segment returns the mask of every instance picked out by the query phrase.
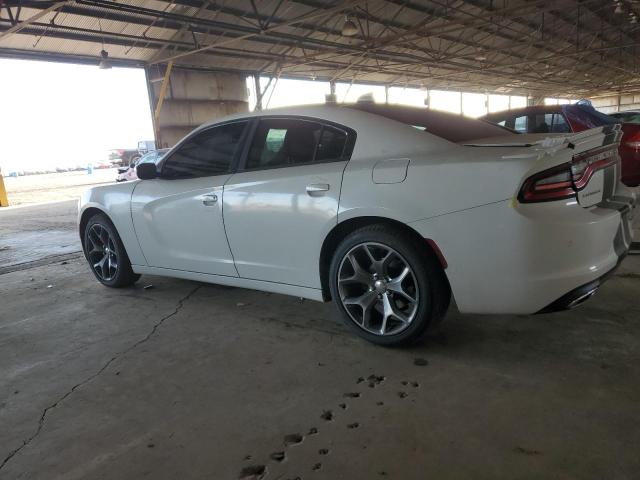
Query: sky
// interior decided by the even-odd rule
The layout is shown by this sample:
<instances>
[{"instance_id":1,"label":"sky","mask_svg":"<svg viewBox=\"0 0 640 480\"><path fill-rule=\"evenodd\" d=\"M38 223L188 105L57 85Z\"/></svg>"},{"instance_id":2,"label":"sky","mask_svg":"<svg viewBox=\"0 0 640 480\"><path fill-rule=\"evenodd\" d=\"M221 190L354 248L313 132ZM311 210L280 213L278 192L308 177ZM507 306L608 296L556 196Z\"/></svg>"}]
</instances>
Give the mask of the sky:
<instances>
[{"instance_id":1,"label":"sky","mask_svg":"<svg viewBox=\"0 0 640 480\"><path fill-rule=\"evenodd\" d=\"M2 88L2 100L0 104L0 167L4 173L23 170L34 171L60 167L84 166L106 160L110 149L121 148L137 148L137 141L153 139L153 130L144 71L140 69L120 68L102 70L95 66L4 59L0 59L0 81Z\"/></svg>"},{"instance_id":2,"label":"sky","mask_svg":"<svg viewBox=\"0 0 640 480\"><path fill-rule=\"evenodd\" d=\"M2 88L2 100L0 104L0 167L5 175L14 171L31 172L55 168L94 165L107 160L109 150L120 148L136 148L138 141L153 139L153 130L144 71L138 68L115 68L103 70L93 66L22 60L0 59L0 84ZM413 88L391 87L389 91L389 102L425 107L425 98L429 97L430 108L476 117L495 111L526 106L526 98L521 96L489 95ZM272 83L264 96L263 105L270 108L291 105L323 103L329 91L329 82L281 79ZM372 94L376 102L385 102L385 90L383 86L337 83L336 90L338 102L355 102L361 95ZM247 84L250 110L255 106L254 81L248 77ZM260 82L264 87L269 81L263 77ZM547 103L557 103L559 99L547 99Z\"/></svg>"}]
</instances>

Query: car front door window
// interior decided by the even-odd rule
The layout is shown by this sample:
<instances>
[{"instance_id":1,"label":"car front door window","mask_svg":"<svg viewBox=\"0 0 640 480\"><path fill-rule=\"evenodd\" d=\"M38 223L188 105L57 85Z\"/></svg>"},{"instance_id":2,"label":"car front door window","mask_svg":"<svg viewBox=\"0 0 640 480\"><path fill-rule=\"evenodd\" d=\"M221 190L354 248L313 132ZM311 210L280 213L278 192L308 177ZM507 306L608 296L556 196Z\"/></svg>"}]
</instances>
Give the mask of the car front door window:
<instances>
[{"instance_id":1,"label":"car front door window","mask_svg":"<svg viewBox=\"0 0 640 480\"><path fill-rule=\"evenodd\" d=\"M247 123L243 122L236 122L211 128L197 134L187 140L169 157L165 160L162 169L162 177L169 179L208 177L226 173L230 170Z\"/></svg>"}]
</instances>

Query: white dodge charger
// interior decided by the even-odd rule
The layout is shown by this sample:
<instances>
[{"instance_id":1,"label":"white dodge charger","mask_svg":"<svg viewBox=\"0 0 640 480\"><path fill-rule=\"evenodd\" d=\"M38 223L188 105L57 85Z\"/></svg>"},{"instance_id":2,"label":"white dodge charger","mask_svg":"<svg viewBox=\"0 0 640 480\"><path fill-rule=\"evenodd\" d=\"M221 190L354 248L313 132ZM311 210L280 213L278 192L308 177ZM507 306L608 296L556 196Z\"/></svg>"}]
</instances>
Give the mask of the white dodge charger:
<instances>
[{"instance_id":1,"label":"white dodge charger","mask_svg":"<svg viewBox=\"0 0 640 480\"><path fill-rule=\"evenodd\" d=\"M362 338L387 346L413 341L446 314L452 294L460 312L529 314L571 308L589 297L624 257L631 243L631 218L636 201L634 194L620 183L619 126L599 127L576 134L520 135L494 125L454 115L413 108L362 103L348 106L310 106L240 114L201 126L172 148L158 164L139 164L137 181L90 188L79 202L79 229L85 255L96 278L107 287L131 286L142 274L162 275L293 295L320 301L333 300L347 322Z\"/></svg>"}]
</instances>

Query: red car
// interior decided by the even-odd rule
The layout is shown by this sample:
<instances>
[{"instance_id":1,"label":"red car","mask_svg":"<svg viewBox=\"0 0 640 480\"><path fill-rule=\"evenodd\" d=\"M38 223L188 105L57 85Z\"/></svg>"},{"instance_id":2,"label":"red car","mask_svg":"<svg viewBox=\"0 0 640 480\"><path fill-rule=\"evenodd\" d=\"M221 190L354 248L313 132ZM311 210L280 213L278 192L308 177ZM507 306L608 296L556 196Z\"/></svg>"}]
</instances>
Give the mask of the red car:
<instances>
[{"instance_id":1,"label":"red car","mask_svg":"<svg viewBox=\"0 0 640 480\"><path fill-rule=\"evenodd\" d=\"M556 133L579 132L587 129L609 124L622 123L622 130L623 134L619 149L622 165L622 181L628 186L640 186L640 123L628 123L596 111L589 103L578 103L573 105L556 105L534 106L518 109L488 114L480 119L512 129L521 133Z\"/></svg>"}]
</instances>

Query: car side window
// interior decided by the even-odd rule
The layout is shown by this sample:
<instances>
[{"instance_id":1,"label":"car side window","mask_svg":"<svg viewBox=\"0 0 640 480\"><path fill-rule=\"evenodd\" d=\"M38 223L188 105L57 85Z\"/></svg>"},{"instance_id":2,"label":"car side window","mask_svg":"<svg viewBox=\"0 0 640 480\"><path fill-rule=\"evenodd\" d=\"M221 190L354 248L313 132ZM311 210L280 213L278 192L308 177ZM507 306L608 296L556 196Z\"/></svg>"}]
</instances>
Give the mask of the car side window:
<instances>
[{"instance_id":1,"label":"car side window","mask_svg":"<svg viewBox=\"0 0 640 480\"><path fill-rule=\"evenodd\" d=\"M553 119L553 114L537 114L533 116L534 120L533 128L529 133L550 133L552 125Z\"/></svg>"},{"instance_id":2,"label":"car side window","mask_svg":"<svg viewBox=\"0 0 640 480\"><path fill-rule=\"evenodd\" d=\"M557 113L553 114L553 118L552 123L551 132L556 133L567 133L571 131L569 126L564 116L564 115Z\"/></svg>"},{"instance_id":3,"label":"car side window","mask_svg":"<svg viewBox=\"0 0 640 480\"><path fill-rule=\"evenodd\" d=\"M347 139L347 136L345 132L329 126L323 126L319 141L315 158L315 162L324 161L329 161L336 160L342 157L345 147Z\"/></svg>"},{"instance_id":4,"label":"car side window","mask_svg":"<svg viewBox=\"0 0 640 480\"><path fill-rule=\"evenodd\" d=\"M527 115L523 115L523 116L516 117L515 116L513 129L521 133L527 133L528 125L528 119Z\"/></svg>"},{"instance_id":5,"label":"car side window","mask_svg":"<svg viewBox=\"0 0 640 480\"><path fill-rule=\"evenodd\" d=\"M166 159L162 168L162 178L193 178L219 175L229 172L239 146L242 135L247 124L246 120L218 126L207 129L191 137Z\"/></svg>"},{"instance_id":6,"label":"car side window","mask_svg":"<svg viewBox=\"0 0 640 480\"><path fill-rule=\"evenodd\" d=\"M148 163L153 163L157 160L157 156L158 156L156 152L152 152L140 158L137 164Z\"/></svg>"},{"instance_id":7,"label":"car side window","mask_svg":"<svg viewBox=\"0 0 640 480\"><path fill-rule=\"evenodd\" d=\"M324 162L337 160L342 158L347 142L347 133L337 128L312 121L292 119L267 119L261 119L256 130L246 162L246 170L300 165L315 162Z\"/></svg>"}]
</instances>

